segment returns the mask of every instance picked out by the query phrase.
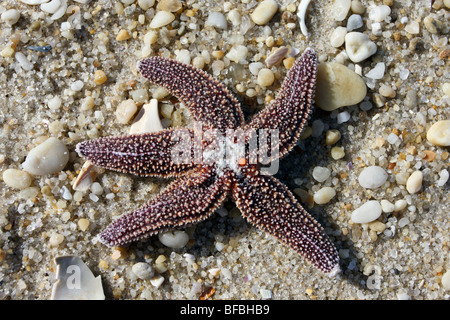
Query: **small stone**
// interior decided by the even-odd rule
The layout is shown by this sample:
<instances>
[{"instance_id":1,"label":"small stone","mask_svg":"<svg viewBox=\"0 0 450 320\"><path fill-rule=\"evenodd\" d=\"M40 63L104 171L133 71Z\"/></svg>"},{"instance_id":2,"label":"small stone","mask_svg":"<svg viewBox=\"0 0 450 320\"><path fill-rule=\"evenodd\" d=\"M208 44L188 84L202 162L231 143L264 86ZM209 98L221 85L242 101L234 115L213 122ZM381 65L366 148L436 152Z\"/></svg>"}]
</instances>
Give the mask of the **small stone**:
<instances>
[{"instance_id":1,"label":"small stone","mask_svg":"<svg viewBox=\"0 0 450 320\"><path fill-rule=\"evenodd\" d=\"M124 29L121 29L118 33L116 37L116 40L119 41L124 41L129 39L130 37L130 35L128 31Z\"/></svg>"},{"instance_id":2,"label":"small stone","mask_svg":"<svg viewBox=\"0 0 450 320\"><path fill-rule=\"evenodd\" d=\"M441 281L441 283L442 285L445 290L450 290L450 270L447 270L443 275ZM450 5L447 7L450 8Z\"/></svg>"},{"instance_id":3,"label":"small stone","mask_svg":"<svg viewBox=\"0 0 450 320\"><path fill-rule=\"evenodd\" d=\"M378 80L383 78L385 70L385 64L384 62L380 62L375 65L376 66L364 75L368 78L369 78Z\"/></svg>"},{"instance_id":4,"label":"small stone","mask_svg":"<svg viewBox=\"0 0 450 320\"><path fill-rule=\"evenodd\" d=\"M107 78L107 77L104 71L100 70L97 70L94 75L94 82L96 85L100 85L106 82Z\"/></svg>"},{"instance_id":5,"label":"small stone","mask_svg":"<svg viewBox=\"0 0 450 320\"><path fill-rule=\"evenodd\" d=\"M446 82L448 83L444 83L442 86L442 90L445 96L446 95L448 97L450 97L450 83Z\"/></svg>"},{"instance_id":6,"label":"small stone","mask_svg":"<svg viewBox=\"0 0 450 320\"><path fill-rule=\"evenodd\" d=\"M312 175L315 180L319 182L323 182L327 180L330 176L331 174L331 170L325 167L316 166L313 170Z\"/></svg>"},{"instance_id":7,"label":"small stone","mask_svg":"<svg viewBox=\"0 0 450 320\"><path fill-rule=\"evenodd\" d=\"M74 91L81 91L84 86L84 85L83 81L79 80L75 81L71 84L70 89Z\"/></svg>"},{"instance_id":8,"label":"small stone","mask_svg":"<svg viewBox=\"0 0 450 320\"><path fill-rule=\"evenodd\" d=\"M260 70L264 67L263 63L259 62L253 62L249 64L249 70L251 74L257 76Z\"/></svg>"},{"instance_id":9,"label":"small stone","mask_svg":"<svg viewBox=\"0 0 450 320\"><path fill-rule=\"evenodd\" d=\"M326 137L325 139L326 145L332 145L336 143L340 140L341 136L341 132L335 129L331 129L326 132Z\"/></svg>"},{"instance_id":10,"label":"small stone","mask_svg":"<svg viewBox=\"0 0 450 320\"><path fill-rule=\"evenodd\" d=\"M418 171L413 172L406 182L406 188L409 193L412 194L416 193L421 189L422 185L423 178L423 174L422 172L417 170Z\"/></svg>"},{"instance_id":11,"label":"small stone","mask_svg":"<svg viewBox=\"0 0 450 320\"><path fill-rule=\"evenodd\" d=\"M78 225L80 229L80 230L85 231L87 230L90 224L90 221L88 219L84 218L80 218L78 221Z\"/></svg>"},{"instance_id":12,"label":"small stone","mask_svg":"<svg viewBox=\"0 0 450 320\"><path fill-rule=\"evenodd\" d=\"M154 5L155 1L156 0L138 0L138 5L141 9L145 11L152 7Z\"/></svg>"},{"instance_id":13,"label":"small stone","mask_svg":"<svg viewBox=\"0 0 450 320\"><path fill-rule=\"evenodd\" d=\"M406 208L407 204L407 201L403 199L399 200L397 200L394 205L395 208L394 209L395 212L401 211Z\"/></svg>"},{"instance_id":14,"label":"small stone","mask_svg":"<svg viewBox=\"0 0 450 320\"><path fill-rule=\"evenodd\" d=\"M155 272L154 268L149 264L144 262L138 262L132 266L132 270L135 275L139 278L143 280L145 280L149 279L153 277Z\"/></svg>"},{"instance_id":15,"label":"small stone","mask_svg":"<svg viewBox=\"0 0 450 320\"><path fill-rule=\"evenodd\" d=\"M69 160L69 152L66 146L56 138L50 137L30 151L27 156L25 161L22 165L23 169L33 175L45 175L61 171L65 166Z\"/></svg>"},{"instance_id":16,"label":"small stone","mask_svg":"<svg viewBox=\"0 0 450 320\"><path fill-rule=\"evenodd\" d=\"M449 8L450 10L450 0L444 0L444 4L448 10Z\"/></svg>"},{"instance_id":17,"label":"small stone","mask_svg":"<svg viewBox=\"0 0 450 320\"><path fill-rule=\"evenodd\" d=\"M427 140L434 145L441 146L450 146L450 120L442 120L435 123L428 129L427 134Z\"/></svg>"},{"instance_id":18,"label":"small stone","mask_svg":"<svg viewBox=\"0 0 450 320\"><path fill-rule=\"evenodd\" d=\"M384 21L389 15L390 15L391 11L390 7L386 5L382 5L378 6L375 6L369 7L369 19L373 21L380 22Z\"/></svg>"},{"instance_id":19,"label":"small stone","mask_svg":"<svg viewBox=\"0 0 450 320\"><path fill-rule=\"evenodd\" d=\"M131 98L120 103L117 107L117 109L115 113L117 120L119 123L124 124L128 123L132 117L133 117L137 110L137 108L136 104Z\"/></svg>"},{"instance_id":20,"label":"small stone","mask_svg":"<svg viewBox=\"0 0 450 320\"><path fill-rule=\"evenodd\" d=\"M180 0L161 0L158 2L157 9L160 10L170 12L176 12L178 11L182 8L182 4Z\"/></svg>"},{"instance_id":21,"label":"small stone","mask_svg":"<svg viewBox=\"0 0 450 320\"><path fill-rule=\"evenodd\" d=\"M246 46L242 45L236 45L238 46L233 46L230 50L226 55L227 58L236 63L238 63L246 58L248 53L248 49Z\"/></svg>"},{"instance_id":22,"label":"small stone","mask_svg":"<svg viewBox=\"0 0 450 320\"><path fill-rule=\"evenodd\" d=\"M437 184L438 187L440 187L444 186L447 182L449 178L449 173L447 169L444 169L440 171L439 175L439 179L436 184Z\"/></svg>"},{"instance_id":23,"label":"small stone","mask_svg":"<svg viewBox=\"0 0 450 320\"><path fill-rule=\"evenodd\" d=\"M181 248L185 246L188 242L189 240L189 236L185 231L179 230L174 230L176 231L171 231L158 234L159 239L162 244L168 247L173 248Z\"/></svg>"},{"instance_id":24,"label":"small stone","mask_svg":"<svg viewBox=\"0 0 450 320\"><path fill-rule=\"evenodd\" d=\"M363 79L351 69L341 64L332 62L320 63L318 66L318 70L316 90L316 103L322 110L331 111L344 106L348 106L357 104L363 100L367 92L367 88ZM352 92L352 94L348 94L348 92Z\"/></svg>"},{"instance_id":25,"label":"small stone","mask_svg":"<svg viewBox=\"0 0 450 320\"><path fill-rule=\"evenodd\" d=\"M379 89L379 92L382 96L390 98L394 98L396 95L396 93L392 87L387 85L382 84Z\"/></svg>"},{"instance_id":26,"label":"small stone","mask_svg":"<svg viewBox=\"0 0 450 320\"><path fill-rule=\"evenodd\" d=\"M15 169L8 169L3 172L3 180L5 184L12 188L19 189L24 189L30 186L32 181L32 177L26 172L21 170Z\"/></svg>"},{"instance_id":27,"label":"small stone","mask_svg":"<svg viewBox=\"0 0 450 320\"><path fill-rule=\"evenodd\" d=\"M369 36L363 33L359 32L349 32L345 37L345 44L346 52L351 61L357 63L363 61L377 52L377 47L375 43L370 40Z\"/></svg>"},{"instance_id":28,"label":"small stone","mask_svg":"<svg viewBox=\"0 0 450 320\"><path fill-rule=\"evenodd\" d=\"M395 209L395 205L393 204L387 200L384 199L380 201L381 207L383 212L388 213L393 212Z\"/></svg>"},{"instance_id":29,"label":"small stone","mask_svg":"<svg viewBox=\"0 0 450 320\"><path fill-rule=\"evenodd\" d=\"M61 107L62 101L60 97L59 96L55 96L49 100L47 104L48 107L52 110L57 110Z\"/></svg>"},{"instance_id":30,"label":"small stone","mask_svg":"<svg viewBox=\"0 0 450 320\"><path fill-rule=\"evenodd\" d=\"M420 26L418 22L413 20L408 23L407 24L404 29L405 29L405 31L411 34L419 34L420 32Z\"/></svg>"},{"instance_id":31,"label":"small stone","mask_svg":"<svg viewBox=\"0 0 450 320\"><path fill-rule=\"evenodd\" d=\"M341 124L347 122L349 120L351 116L349 112L348 111L345 111L338 113L336 119L338 124Z\"/></svg>"},{"instance_id":32,"label":"small stone","mask_svg":"<svg viewBox=\"0 0 450 320\"><path fill-rule=\"evenodd\" d=\"M1 14L1 20L5 22L7 24L11 26L17 23L20 18L20 13L18 10L14 9L9 9L11 10L7 10Z\"/></svg>"},{"instance_id":33,"label":"small stone","mask_svg":"<svg viewBox=\"0 0 450 320\"><path fill-rule=\"evenodd\" d=\"M394 133L390 133L387 138L386 140L387 140L389 144L393 144L397 143L398 140L399 142L399 137Z\"/></svg>"},{"instance_id":34,"label":"small stone","mask_svg":"<svg viewBox=\"0 0 450 320\"><path fill-rule=\"evenodd\" d=\"M383 222L379 221L374 221L369 223L369 229L376 232L380 233L384 231L386 229L386 225Z\"/></svg>"},{"instance_id":35,"label":"small stone","mask_svg":"<svg viewBox=\"0 0 450 320\"><path fill-rule=\"evenodd\" d=\"M417 91L415 90L409 90L406 94L404 101L404 106L408 109L414 109L417 107L418 103L418 98Z\"/></svg>"},{"instance_id":36,"label":"small stone","mask_svg":"<svg viewBox=\"0 0 450 320\"><path fill-rule=\"evenodd\" d=\"M353 14L348 18L347 23L347 31L349 32L353 30L361 28L363 26L363 22L362 17L358 14Z\"/></svg>"},{"instance_id":37,"label":"small stone","mask_svg":"<svg viewBox=\"0 0 450 320\"><path fill-rule=\"evenodd\" d=\"M334 47L339 47L343 45L345 40L345 37L348 31L347 32L347 28L341 26L337 26L333 31L330 38L330 44Z\"/></svg>"},{"instance_id":38,"label":"small stone","mask_svg":"<svg viewBox=\"0 0 450 320\"><path fill-rule=\"evenodd\" d=\"M227 22L225 17L222 13L218 12L211 12L208 17L205 23L206 26L211 26L220 29L226 30L227 28Z\"/></svg>"},{"instance_id":39,"label":"small stone","mask_svg":"<svg viewBox=\"0 0 450 320\"><path fill-rule=\"evenodd\" d=\"M364 188L369 189L374 189L379 187L383 185L386 181L388 177L386 171L382 168L378 166L370 166L363 169L358 178L358 181L360 185Z\"/></svg>"},{"instance_id":40,"label":"small stone","mask_svg":"<svg viewBox=\"0 0 450 320\"><path fill-rule=\"evenodd\" d=\"M61 7L61 1L59 0L53 0L47 3L44 3L40 5L40 9L45 12L53 14Z\"/></svg>"},{"instance_id":41,"label":"small stone","mask_svg":"<svg viewBox=\"0 0 450 320\"><path fill-rule=\"evenodd\" d=\"M351 3L351 11L354 13L359 14L363 14L365 11L365 6L358 0L352 0Z\"/></svg>"},{"instance_id":42,"label":"small stone","mask_svg":"<svg viewBox=\"0 0 450 320\"><path fill-rule=\"evenodd\" d=\"M16 59L23 70L28 71L32 70L34 66L22 52L16 52L15 55L15 59Z\"/></svg>"},{"instance_id":43,"label":"small stone","mask_svg":"<svg viewBox=\"0 0 450 320\"><path fill-rule=\"evenodd\" d=\"M158 11L153 18L150 24L150 28L155 29L160 28L169 24L175 20L175 15L170 12L164 11Z\"/></svg>"},{"instance_id":44,"label":"small stone","mask_svg":"<svg viewBox=\"0 0 450 320\"><path fill-rule=\"evenodd\" d=\"M160 275L157 275L151 279L150 282L155 288L159 288L162 284L164 282L164 278Z\"/></svg>"},{"instance_id":45,"label":"small stone","mask_svg":"<svg viewBox=\"0 0 450 320\"><path fill-rule=\"evenodd\" d=\"M275 79L273 72L269 69L268 68L264 68L258 71L257 84L263 87L266 87L272 85Z\"/></svg>"},{"instance_id":46,"label":"small stone","mask_svg":"<svg viewBox=\"0 0 450 320\"><path fill-rule=\"evenodd\" d=\"M344 157L345 155L344 149L341 147L333 147L331 150L331 156L334 160L338 160Z\"/></svg>"},{"instance_id":47,"label":"small stone","mask_svg":"<svg viewBox=\"0 0 450 320\"><path fill-rule=\"evenodd\" d=\"M373 221L379 218L382 212L382 210L381 206L379 202L375 200L370 200L365 203L361 206L352 212L351 219L354 223L368 223Z\"/></svg>"},{"instance_id":48,"label":"small stone","mask_svg":"<svg viewBox=\"0 0 450 320\"><path fill-rule=\"evenodd\" d=\"M132 99L137 103L145 103L147 102L149 97L148 94L148 90L144 89L135 89L137 90L132 90L130 93Z\"/></svg>"},{"instance_id":49,"label":"small stone","mask_svg":"<svg viewBox=\"0 0 450 320\"><path fill-rule=\"evenodd\" d=\"M56 233L55 233L53 234L52 234L49 240L49 245L52 247L56 247L60 245L64 240L64 236L60 234Z\"/></svg>"},{"instance_id":50,"label":"small stone","mask_svg":"<svg viewBox=\"0 0 450 320\"><path fill-rule=\"evenodd\" d=\"M264 25L268 23L273 17L278 10L278 5L276 1L274 0L262 0L264 1L260 2L253 12L249 15L254 23L258 25Z\"/></svg>"},{"instance_id":51,"label":"small stone","mask_svg":"<svg viewBox=\"0 0 450 320\"><path fill-rule=\"evenodd\" d=\"M329 202L336 194L336 192L333 188L329 187L324 187L315 192L315 193L313 197L314 198L314 202L318 204L325 204Z\"/></svg>"},{"instance_id":52,"label":"small stone","mask_svg":"<svg viewBox=\"0 0 450 320\"><path fill-rule=\"evenodd\" d=\"M346 18L351 6L351 0L336 0L334 3L332 10L334 18L337 21L342 21Z\"/></svg>"}]
</instances>

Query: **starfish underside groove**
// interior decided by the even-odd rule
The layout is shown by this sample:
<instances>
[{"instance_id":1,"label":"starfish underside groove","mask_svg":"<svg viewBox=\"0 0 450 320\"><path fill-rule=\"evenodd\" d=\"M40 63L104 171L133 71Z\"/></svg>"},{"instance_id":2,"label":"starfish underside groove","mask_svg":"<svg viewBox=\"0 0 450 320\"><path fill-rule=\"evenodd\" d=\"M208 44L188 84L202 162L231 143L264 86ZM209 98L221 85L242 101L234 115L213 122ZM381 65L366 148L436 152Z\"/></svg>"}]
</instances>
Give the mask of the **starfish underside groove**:
<instances>
[{"instance_id":1,"label":"starfish underside groove","mask_svg":"<svg viewBox=\"0 0 450 320\"><path fill-rule=\"evenodd\" d=\"M190 163L179 164L171 159L171 150L174 145L173 136L181 133L194 137L195 131L189 128L177 128L151 133L94 139L78 144L77 151L95 165L121 172L142 176L177 177L171 184L146 205L136 211L125 214L111 223L99 236L100 241L109 246L120 246L163 231L184 227L207 218L230 196L235 200L237 206L248 221L276 238L303 256L327 275L336 275L339 271L339 260L337 251L319 223L300 205L292 193L276 178L261 173L258 164L242 163L237 170L230 169L218 170L214 164ZM182 102L190 112L194 121L202 122L203 130L217 129L223 132L229 129L241 129L248 132L264 129L277 129L279 133L279 153L270 155L272 161L287 154L294 146L311 113L317 72L317 57L313 50L308 48L289 71L274 102L246 123L238 101L226 88L205 72L173 60L156 57L140 60L138 69L149 81L164 87Z\"/></svg>"}]
</instances>

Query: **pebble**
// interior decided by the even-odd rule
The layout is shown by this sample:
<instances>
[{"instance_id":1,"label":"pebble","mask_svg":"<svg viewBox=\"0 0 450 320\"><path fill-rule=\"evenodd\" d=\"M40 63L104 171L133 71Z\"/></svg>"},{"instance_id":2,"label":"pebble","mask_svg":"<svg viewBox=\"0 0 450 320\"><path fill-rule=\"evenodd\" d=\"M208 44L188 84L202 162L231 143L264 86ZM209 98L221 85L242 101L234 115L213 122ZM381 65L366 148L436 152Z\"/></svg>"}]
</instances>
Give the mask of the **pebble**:
<instances>
[{"instance_id":1,"label":"pebble","mask_svg":"<svg viewBox=\"0 0 450 320\"><path fill-rule=\"evenodd\" d=\"M20 13L18 10L14 9L11 9L6 11L1 14L1 20L11 26L17 23L20 18Z\"/></svg>"},{"instance_id":2,"label":"pebble","mask_svg":"<svg viewBox=\"0 0 450 320\"><path fill-rule=\"evenodd\" d=\"M336 119L337 119L337 123L340 124L347 122L350 118L351 116L349 112L348 111L344 111L339 113L338 112Z\"/></svg>"},{"instance_id":3,"label":"pebble","mask_svg":"<svg viewBox=\"0 0 450 320\"><path fill-rule=\"evenodd\" d=\"M354 13L359 14L363 14L365 11L365 6L358 0L352 0L351 3L351 11Z\"/></svg>"},{"instance_id":4,"label":"pebble","mask_svg":"<svg viewBox=\"0 0 450 320\"><path fill-rule=\"evenodd\" d=\"M155 15L150 23L150 28L155 29L160 28L169 24L175 20L175 16L171 12L163 11L158 11Z\"/></svg>"},{"instance_id":5,"label":"pebble","mask_svg":"<svg viewBox=\"0 0 450 320\"><path fill-rule=\"evenodd\" d=\"M47 104L48 107L52 110L57 110L61 107L62 101L60 97L59 96L55 96L49 100Z\"/></svg>"},{"instance_id":6,"label":"pebble","mask_svg":"<svg viewBox=\"0 0 450 320\"><path fill-rule=\"evenodd\" d=\"M320 204L325 204L329 202L336 194L336 191L331 187L324 187L315 192L315 193L313 197L315 203Z\"/></svg>"},{"instance_id":7,"label":"pebble","mask_svg":"<svg viewBox=\"0 0 450 320\"><path fill-rule=\"evenodd\" d=\"M154 5L155 1L156 0L138 0L138 5L141 9L145 11L152 7Z\"/></svg>"},{"instance_id":8,"label":"pebble","mask_svg":"<svg viewBox=\"0 0 450 320\"><path fill-rule=\"evenodd\" d=\"M416 193L421 189L422 185L423 178L423 174L421 171L417 170L418 171L413 172L406 182L406 188L409 193L412 194Z\"/></svg>"},{"instance_id":9,"label":"pebble","mask_svg":"<svg viewBox=\"0 0 450 320\"><path fill-rule=\"evenodd\" d=\"M33 175L45 175L61 171L65 166L69 160L69 152L66 146L60 141L54 137L50 137L30 151L27 156L25 161L22 165L23 169Z\"/></svg>"},{"instance_id":10,"label":"pebble","mask_svg":"<svg viewBox=\"0 0 450 320\"><path fill-rule=\"evenodd\" d=\"M403 199L399 199L401 200L397 200L394 204L394 211L396 212L401 211L406 208L407 204L407 201Z\"/></svg>"},{"instance_id":11,"label":"pebble","mask_svg":"<svg viewBox=\"0 0 450 320\"><path fill-rule=\"evenodd\" d=\"M404 106L408 109L415 109L418 105L418 95L416 90L412 90L412 89L407 92L407 93L404 100Z\"/></svg>"},{"instance_id":12,"label":"pebble","mask_svg":"<svg viewBox=\"0 0 450 320\"><path fill-rule=\"evenodd\" d=\"M369 78L378 80L383 78L385 71L386 67L384 62L380 62L375 65L376 66L364 75L368 78Z\"/></svg>"},{"instance_id":13,"label":"pebble","mask_svg":"<svg viewBox=\"0 0 450 320\"><path fill-rule=\"evenodd\" d=\"M74 82L73 82L70 87L71 90L76 91L81 91L84 86L84 85L83 81L79 80L78 80Z\"/></svg>"},{"instance_id":14,"label":"pebble","mask_svg":"<svg viewBox=\"0 0 450 320\"><path fill-rule=\"evenodd\" d=\"M55 233L51 235L49 241L49 245L52 247L56 247L60 245L64 240L64 236L60 234L56 233Z\"/></svg>"},{"instance_id":15,"label":"pebble","mask_svg":"<svg viewBox=\"0 0 450 320\"><path fill-rule=\"evenodd\" d=\"M122 124L124 124L128 123L131 118L133 117L137 110L137 106L135 102L131 99L130 99L123 101L118 105L115 113L117 121Z\"/></svg>"},{"instance_id":16,"label":"pebble","mask_svg":"<svg viewBox=\"0 0 450 320\"><path fill-rule=\"evenodd\" d=\"M344 157L345 155L344 149L341 147L333 147L331 150L331 156L334 160L338 160Z\"/></svg>"},{"instance_id":17,"label":"pebble","mask_svg":"<svg viewBox=\"0 0 450 320\"><path fill-rule=\"evenodd\" d=\"M163 130L163 126L160 120L158 109L158 99L151 99L150 103L143 105L140 111L136 117L131 127L130 126L129 134L147 133L160 131Z\"/></svg>"},{"instance_id":18,"label":"pebble","mask_svg":"<svg viewBox=\"0 0 450 320\"><path fill-rule=\"evenodd\" d=\"M80 218L77 223L80 229L80 230L85 231L87 230L90 224L90 221L88 219L84 218Z\"/></svg>"},{"instance_id":19,"label":"pebble","mask_svg":"<svg viewBox=\"0 0 450 320\"><path fill-rule=\"evenodd\" d=\"M364 188L369 189L374 189L379 187L383 185L386 181L388 177L388 175L384 169L378 166L370 166L363 169L358 178L358 181L360 185Z\"/></svg>"},{"instance_id":20,"label":"pebble","mask_svg":"<svg viewBox=\"0 0 450 320\"><path fill-rule=\"evenodd\" d=\"M185 231L179 230L174 230L176 231L172 231L161 233L160 232L158 236L161 243L166 246L172 248L181 248L185 246L188 242L189 240L189 236Z\"/></svg>"},{"instance_id":21,"label":"pebble","mask_svg":"<svg viewBox=\"0 0 450 320\"><path fill-rule=\"evenodd\" d=\"M205 23L206 26L212 26L216 28L226 30L227 28L227 22L225 17L222 13L218 12L211 12L208 17Z\"/></svg>"},{"instance_id":22,"label":"pebble","mask_svg":"<svg viewBox=\"0 0 450 320\"><path fill-rule=\"evenodd\" d=\"M325 141L326 145L332 145L336 143L340 140L341 136L341 132L335 129L331 129L326 132L326 136Z\"/></svg>"},{"instance_id":23,"label":"pebble","mask_svg":"<svg viewBox=\"0 0 450 320\"><path fill-rule=\"evenodd\" d=\"M382 96L390 98L395 98L396 94L395 90L390 86L383 84L382 84L379 89L379 92Z\"/></svg>"},{"instance_id":24,"label":"pebble","mask_svg":"<svg viewBox=\"0 0 450 320\"><path fill-rule=\"evenodd\" d=\"M441 283L444 289L446 290L450 290L450 270L447 270L443 275L441 281ZM450 9L450 6L449 7Z\"/></svg>"},{"instance_id":25,"label":"pebble","mask_svg":"<svg viewBox=\"0 0 450 320\"><path fill-rule=\"evenodd\" d=\"M139 278L143 280L146 280L151 278L154 276L155 272L154 268L149 264L144 262L138 262L132 266L132 272Z\"/></svg>"},{"instance_id":26,"label":"pebble","mask_svg":"<svg viewBox=\"0 0 450 320\"><path fill-rule=\"evenodd\" d=\"M395 205L390 202L390 201L384 199L380 201L381 207L383 212L388 213L395 211Z\"/></svg>"},{"instance_id":27,"label":"pebble","mask_svg":"<svg viewBox=\"0 0 450 320\"><path fill-rule=\"evenodd\" d=\"M365 82L359 75L349 68L341 64L330 62L320 63L318 67L317 83L316 88L316 103L322 110L331 111L344 106L348 106L357 104L363 100L367 93L367 88ZM347 93L352 92L352 94Z\"/></svg>"},{"instance_id":28,"label":"pebble","mask_svg":"<svg viewBox=\"0 0 450 320\"><path fill-rule=\"evenodd\" d=\"M21 170L15 169L8 169L3 172L3 180L5 184L12 188L19 189L24 189L30 186L32 181L32 177L26 172Z\"/></svg>"},{"instance_id":29,"label":"pebble","mask_svg":"<svg viewBox=\"0 0 450 320\"><path fill-rule=\"evenodd\" d=\"M446 95L448 97L450 97L450 83L446 82L448 83L444 83L442 86L442 90L445 96Z\"/></svg>"},{"instance_id":30,"label":"pebble","mask_svg":"<svg viewBox=\"0 0 450 320\"><path fill-rule=\"evenodd\" d=\"M169 12L175 12L179 11L182 7L182 4L180 0L161 0L158 2L157 9L160 10L166 11Z\"/></svg>"},{"instance_id":31,"label":"pebble","mask_svg":"<svg viewBox=\"0 0 450 320\"><path fill-rule=\"evenodd\" d=\"M96 85L100 85L106 82L107 78L107 77L104 71L100 70L96 70L94 74L94 82Z\"/></svg>"},{"instance_id":32,"label":"pebble","mask_svg":"<svg viewBox=\"0 0 450 320\"><path fill-rule=\"evenodd\" d=\"M351 220L355 223L368 223L373 221L379 218L382 212L382 210L381 206L379 202L375 200L369 200L361 206L352 212L351 216Z\"/></svg>"},{"instance_id":33,"label":"pebble","mask_svg":"<svg viewBox=\"0 0 450 320\"><path fill-rule=\"evenodd\" d=\"M345 37L348 31L347 32L347 28L340 26L339 26L335 29L334 29L331 35L330 40L330 44L334 47L339 47L343 45L345 40Z\"/></svg>"},{"instance_id":34,"label":"pebble","mask_svg":"<svg viewBox=\"0 0 450 320\"><path fill-rule=\"evenodd\" d=\"M130 35L128 31L124 29L121 29L118 33L116 37L116 40L119 41L124 41L129 39L130 37Z\"/></svg>"},{"instance_id":35,"label":"pebble","mask_svg":"<svg viewBox=\"0 0 450 320\"><path fill-rule=\"evenodd\" d=\"M450 120L442 120L435 123L428 129L427 134L427 140L434 145L441 146L450 146Z\"/></svg>"},{"instance_id":36,"label":"pebble","mask_svg":"<svg viewBox=\"0 0 450 320\"><path fill-rule=\"evenodd\" d=\"M448 170L444 169L440 171L439 176L439 180L437 182L437 186L440 187L444 186L447 182L449 178L449 174Z\"/></svg>"},{"instance_id":37,"label":"pebble","mask_svg":"<svg viewBox=\"0 0 450 320\"><path fill-rule=\"evenodd\" d=\"M356 29L360 28L363 26L363 22L362 17L358 14L353 14L348 18L347 23L347 31L349 32Z\"/></svg>"},{"instance_id":38,"label":"pebble","mask_svg":"<svg viewBox=\"0 0 450 320\"><path fill-rule=\"evenodd\" d=\"M325 167L317 166L313 169L312 175L315 180L319 182L323 182L329 178L331 174L331 170Z\"/></svg>"},{"instance_id":39,"label":"pebble","mask_svg":"<svg viewBox=\"0 0 450 320\"><path fill-rule=\"evenodd\" d=\"M334 3L332 11L333 11L334 19L337 21L342 21L346 18L351 6L351 0L336 0Z\"/></svg>"},{"instance_id":40,"label":"pebble","mask_svg":"<svg viewBox=\"0 0 450 320\"><path fill-rule=\"evenodd\" d=\"M264 25L268 23L273 17L278 10L278 5L276 1L274 0L262 0L264 1L260 2L253 12L249 15L254 23L258 25Z\"/></svg>"},{"instance_id":41,"label":"pebble","mask_svg":"<svg viewBox=\"0 0 450 320\"><path fill-rule=\"evenodd\" d=\"M382 5L378 6L375 6L369 7L369 19L373 21L380 22L384 21L389 15L390 15L391 11L390 7L386 5Z\"/></svg>"},{"instance_id":42,"label":"pebble","mask_svg":"<svg viewBox=\"0 0 450 320\"><path fill-rule=\"evenodd\" d=\"M162 277L162 276L158 274L159 275L157 275L150 280L150 282L155 288L159 288L162 284L164 281L164 277Z\"/></svg>"},{"instance_id":43,"label":"pebble","mask_svg":"<svg viewBox=\"0 0 450 320\"><path fill-rule=\"evenodd\" d=\"M248 53L248 49L246 46L242 45L236 45L235 47L234 45L226 55L227 58L236 63L238 63L246 58Z\"/></svg>"},{"instance_id":44,"label":"pebble","mask_svg":"<svg viewBox=\"0 0 450 320\"><path fill-rule=\"evenodd\" d=\"M267 68L263 68L259 70L257 80L257 84L263 87L266 87L272 85L275 79L273 72L269 69Z\"/></svg>"},{"instance_id":45,"label":"pebble","mask_svg":"<svg viewBox=\"0 0 450 320\"><path fill-rule=\"evenodd\" d=\"M408 23L407 24L404 29L405 29L405 31L411 34L419 34L420 30L420 26L418 22L413 20Z\"/></svg>"},{"instance_id":46,"label":"pebble","mask_svg":"<svg viewBox=\"0 0 450 320\"><path fill-rule=\"evenodd\" d=\"M15 54L15 58L18 62L23 70L28 71L32 70L34 66L27 58L22 52L16 52Z\"/></svg>"},{"instance_id":47,"label":"pebble","mask_svg":"<svg viewBox=\"0 0 450 320\"><path fill-rule=\"evenodd\" d=\"M357 63L363 61L377 52L377 45L372 41L370 39L368 35L360 32L348 32L345 37L345 44L346 52L351 61Z\"/></svg>"},{"instance_id":48,"label":"pebble","mask_svg":"<svg viewBox=\"0 0 450 320\"><path fill-rule=\"evenodd\" d=\"M41 4L40 7L41 10L45 12L53 14L59 9L61 5L61 1L59 0L51 0L50 2Z\"/></svg>"}]
</instances>

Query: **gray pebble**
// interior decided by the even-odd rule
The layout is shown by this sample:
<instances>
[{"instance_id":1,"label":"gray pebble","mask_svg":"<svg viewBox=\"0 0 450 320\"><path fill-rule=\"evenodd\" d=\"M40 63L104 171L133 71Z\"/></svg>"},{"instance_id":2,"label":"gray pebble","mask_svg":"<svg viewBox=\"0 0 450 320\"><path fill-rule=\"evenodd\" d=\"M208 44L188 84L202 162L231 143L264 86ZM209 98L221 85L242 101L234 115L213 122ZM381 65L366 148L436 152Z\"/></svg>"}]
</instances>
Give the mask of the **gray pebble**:
<instances>
[{"instance_id":1,"label":"gray pebble","mask_svg":"<svg viewBox=\"0 0 450 320\"><path fill-rule=\"evenodd\" d=\"M154 268L150 265L147 263L142 262L138 262L132 266L132 270L135 275L139 278L143 280L145 280L149 279L154 276Z\"/></svg>"}]
</instances>

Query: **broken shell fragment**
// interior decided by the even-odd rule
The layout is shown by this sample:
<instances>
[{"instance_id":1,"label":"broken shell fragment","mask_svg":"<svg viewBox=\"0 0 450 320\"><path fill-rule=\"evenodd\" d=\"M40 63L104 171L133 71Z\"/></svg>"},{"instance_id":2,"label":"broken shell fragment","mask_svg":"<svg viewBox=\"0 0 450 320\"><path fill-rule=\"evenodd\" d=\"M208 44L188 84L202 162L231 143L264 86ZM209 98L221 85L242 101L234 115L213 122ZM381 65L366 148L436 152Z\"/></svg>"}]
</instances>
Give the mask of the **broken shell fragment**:
<instances>
[{"instance_id":1,"label":"broken shell fragment","mask_svg":"<svg viewBox=\"0 0 450 320\"><path fill-rule=\"evenodd\" d=\"M129 134L139 134L146 133L155 132L163 130L163 127L159 117L158 108L158 99L151 99L149 104L144 104L135 119L129 130Z\"/></svg>"}]
</instances>

